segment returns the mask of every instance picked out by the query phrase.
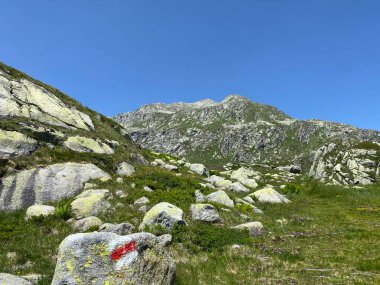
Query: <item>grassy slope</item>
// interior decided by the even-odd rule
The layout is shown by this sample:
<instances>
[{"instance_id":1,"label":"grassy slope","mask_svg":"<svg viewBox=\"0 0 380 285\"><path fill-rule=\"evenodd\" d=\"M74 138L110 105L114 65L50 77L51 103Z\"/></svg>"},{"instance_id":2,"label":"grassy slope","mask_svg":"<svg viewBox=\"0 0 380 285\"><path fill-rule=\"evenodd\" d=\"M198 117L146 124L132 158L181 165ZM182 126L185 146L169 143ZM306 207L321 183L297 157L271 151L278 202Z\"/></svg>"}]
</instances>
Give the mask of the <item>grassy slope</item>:
<instances>
[{"instance_id":1,"label":"grassy slope","mask_svg":"<svg viewBox=\"0 0 380 285\"><path fill-rule=\"evenodd\" d=\"M174 228L174 242L169 248L178 263L177 284L365 284L380 284L380 253L377 249L380 236L380 197L379 186L368 187L364 190L348 190L324 186L307 181L299 195L293 194L288 197L294 202L286 205L258 205L266 214L261 215L245 212L250 218L246 221L235 208L228 213L218 208L224 220L224 226L213 226L191 222L189 215L189 205L194 202L194 190L198 188L199 177L189 174L183 169L183 176L177 177L172 173L155 168L138 166L136 175L124 179L124 183L106 182L98 186L115 191L122 188L129 195L125 198L112 200L113 205L120 203L124 206L115 209L115 213L106 217L101 217L104 222L118 222L129 221L137 227L144 216L129 205L137 198L147 196L151 201L151 206L161 201L171 202L185 210L185 218L189 223L188 227ZM39 273L44 274L48 277L40 284L49 284L53 273L58 245L72 230L63 219L58 216L45 219L37 219L32 222L24 222L24 210L11 214L0 214L0 253L0 267L2 271L16 274ZM252 238L246 233L229 229L230 226L253 220L262 221L266 229L264 236ZM156 189L154 193L148 193L141 190L144 184ZM245 246L235 252L230 249L231 244L242 244ZM279 226L275 221L281 218L289 220L287 225ZM17 252L14 260L5 258L7 252ZM162 229L154 229L155 234L162 233ZM27 262L31 261L31 267L23 268ZM131 188L131 183L136 183L136 188Z\"/></svg>"}]
</instances>

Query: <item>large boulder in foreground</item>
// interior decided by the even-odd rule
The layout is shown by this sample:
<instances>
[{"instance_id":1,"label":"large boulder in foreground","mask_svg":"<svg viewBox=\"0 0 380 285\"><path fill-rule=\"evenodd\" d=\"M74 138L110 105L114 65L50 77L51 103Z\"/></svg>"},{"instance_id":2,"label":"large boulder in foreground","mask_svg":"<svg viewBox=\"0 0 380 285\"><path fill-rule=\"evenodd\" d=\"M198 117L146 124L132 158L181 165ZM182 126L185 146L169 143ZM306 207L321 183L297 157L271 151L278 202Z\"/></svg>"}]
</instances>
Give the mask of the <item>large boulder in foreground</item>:
<instances>
[{"instance_id":1,"label":"large boulder in foreground","mask_svg":"<svg viewBox=\"0 0 380 285\"><path fill-rule=\"evenodd\" d=\"M73 151L80 152L96 153L101 154L113 154L114 150L109 145L104 142L100 140L96 140L91 138L78 136L72 136L74 137L69 137L63 144L65 145L64 146Z\"/></svg>"},{"instance_id":2,"label":"large boulder in foreground","mask_svg":"<svg viewBox=\"0 0 380 285\"><path fill-rule=\"evenodd\" d=\"M250 195L251 196L253 196L258 202L267 203L288 203L291 201L288 199L283 195L277 192L277 191L270 187L268 187L257 191Z\"/></svg>"},{"instance_id":3,"label":"large boulder in foreground","mask_svg":"<svg viewBox=\"0 0 380 285\"><path fill-rule=\"evenodd\" d=\"M76 234L68 236L60 245L57 263L53 280L51 285L69 285L90 284L99 285L110 284L149 285L169 285L175 283L175 277L176 269L175 262L167 254L156 236L148 233L140 233L122 236L112 233L95 232L84 234Z\"/></svg>"},{"instance_id":4,"label":"large boulder in foreground","mask_svg":"<svg viewBox=\"0 0 380 285\"><path fill-rule=\"evenodd\" d=\"M0 284L3 285L33 285L32 283L25 279L14 275L4 273L0 273Z\"/></svg>"},{"instance_id":5,"label":"large boulder in foreground","mask_svg":"<svg viewBox=\"0 0 380 285\"><path fill-rule=\"evenodd\" d=\"M35 151L38 147L38 142L35 140L21 133L14 131L8 131L0 129L0 159L7 159L13 157L25 156Z\"/></svg>"},{"instance_id":6,"label":"large boulder in foreground","mask_svg":"<svg viewBox=\"0 0 380 285\"><path fill-rule=\"evenodd\" d=\"M167 230L171 230L172 227L176 224L186 224L183 220L183 211L179 208L169 203L165 202L161 202L150 209L145 215L142 222L139 227L140 230L142 230L146 227L158 226L159 225L163 227Z\"/></svg>"},{"instance_id":7,"label":"large boulder in foreground","mask_svg":"<svg viewBox=\"0 0 380 285\"><path fill-rule=\"evenodd\" d=\"M84 183L92 179L98 179L110 176L93 164L69 163L51 165L43 168L36 168L22 171L16 174L2 178L0 182L0 210L10 211L30 206L36 204L45 204L49 202L58 201L65 198L71 197L79 193L83 188Z\"/></svg>"}]
</instances>

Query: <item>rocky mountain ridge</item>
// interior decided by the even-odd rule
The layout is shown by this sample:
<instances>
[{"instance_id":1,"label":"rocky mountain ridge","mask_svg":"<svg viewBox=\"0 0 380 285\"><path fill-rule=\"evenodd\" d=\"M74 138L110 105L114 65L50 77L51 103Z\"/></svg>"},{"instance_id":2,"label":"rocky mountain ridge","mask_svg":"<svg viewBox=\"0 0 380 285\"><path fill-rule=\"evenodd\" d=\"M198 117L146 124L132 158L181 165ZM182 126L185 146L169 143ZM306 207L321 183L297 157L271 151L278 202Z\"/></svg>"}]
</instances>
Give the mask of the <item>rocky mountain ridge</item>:
<instances>
[{"instance_id":1,"label":"rocky mountain ridge","mask_svg":"<svg viewBox=\"0 0 380 285\"><path fill-rule=\"evenodd\" d=\"M350 125L318 120L298 120L291 117L271 106L255 103L244 97L237 95L230 95L220 102L216 102L208 99L193 103L156 104L146 105L135 111L117 115L113 119L123 125L135 142L148 149L181 157L219 167L227 163L244 164L250 165L255 164L266 165L273 168L294 165L298 166L303 172L313 174L310 170L315 161L315 155L322 146L333 143L341 150L348 150L363 142L380 143L380 131L359 129ZM373 163L378 167L378 160ZM317 178L319 175L311 175Z\"/></svg>"}]
</instances>

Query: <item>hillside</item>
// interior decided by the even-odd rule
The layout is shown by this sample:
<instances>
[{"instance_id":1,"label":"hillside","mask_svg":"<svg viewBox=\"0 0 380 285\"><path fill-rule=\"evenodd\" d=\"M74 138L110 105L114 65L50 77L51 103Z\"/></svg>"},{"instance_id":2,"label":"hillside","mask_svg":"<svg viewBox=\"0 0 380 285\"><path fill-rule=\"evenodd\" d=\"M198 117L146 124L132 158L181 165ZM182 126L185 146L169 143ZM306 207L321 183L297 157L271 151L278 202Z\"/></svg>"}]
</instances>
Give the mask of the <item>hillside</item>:
<instances>
[{"instance_id":1,"label":"hillside","mask_svg":"<svg viewBox=\"0 0 380 285\"><path fill-rule=\"evenodd\" d=\"M238 95L230 95L220 102L205 100L193 103L156 104L146 105L135 111L117 115L113 119L123 125L136 143L151 150L187 158L192 161L199 161L218 168L228 163L255 165L266 165L272 168L279 167L296 166L304 173L309 173L320 148L332 143L336 144L336 148L343 152L360 147L357 145L364 142L380 143L380 132L372 130L364 130L348 125L317 120L297 120L270 106L252 102L246 98ZM375 166L371 170L373 178L379 161L377 157L373 162ZM356 183L356 177L351 177L347 183L351 184ZM335 177L328 180L346 184ZM324 170L331 177L331 170ZM337 160L333 167L341 162ZM312 175L319 179L318 175ZM378 146L374 145L375 151Z\"/></svg>"}]
</instances>

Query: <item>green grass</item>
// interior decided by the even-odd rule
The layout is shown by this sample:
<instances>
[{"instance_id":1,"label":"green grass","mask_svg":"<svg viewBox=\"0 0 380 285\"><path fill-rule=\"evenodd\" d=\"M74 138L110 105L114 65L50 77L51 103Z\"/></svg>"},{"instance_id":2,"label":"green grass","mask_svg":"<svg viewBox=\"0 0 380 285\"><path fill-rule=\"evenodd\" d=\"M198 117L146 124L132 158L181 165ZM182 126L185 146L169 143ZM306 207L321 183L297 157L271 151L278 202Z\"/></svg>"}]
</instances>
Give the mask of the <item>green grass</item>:
<instances>
[{"instance_id":1,"label":"green grass","mask_svg":"<svg viewBox=\"0 0 380 285\"><path fill-rule=\"evenodd\" d=\"M326 186L309 180L292 184L282 191L288 192L292 203L278 205L256 204L265 214L259 215L241 208L224 211L222 206L216 206L223 220L222 224L214 225L191 221L189 208L194 201L194 191L199 188L200 178L188 173L185 168L180 169L182 176L157 168L138 166L136 175L124 179L124 183L108 182L98 183L100 188L108 188L114 195L117 190L123 190L129 195L121 199L115 197L110 201L115 207L114 213L100 218L105 222L130 222L137 228L144 216L131 205L138 197L147 196L150 200L149 207L161 201L167 201L183 209L187 226L177 226L172 229L173 243L168 249L177 262L177 284L183 285L190 284L380 284L380 253L378 244L380 239L380 185L369 186L362 190ZM65 220L71 216L67 206L69 200L56 204L57 210L54 216L44 219L38 218L28 222L24 220L25 211L20 211L10 214L0 213L0 265L1 271L19 275L34 273L46 275L46 280L42 280L39 284L50 284L54 270L58 246L65 237L74 231ZM231 226L250 221L259 221L264 224L265 232L262 237L249 237L248 232L233 230ZM152 193L141 190L145 184L156 190ZM286 219L287 223L281 225L275 222L279 219ZM10 259L6 257L9 252L16 253L15 257ZM230 249L233 244L241 245L240 249ZM154 229L154 233L164 233L164 229ZM205 193L209 193L211 189L201 189ZM239 214L246 214L248 218L244 218Z\"/></svg>"}]
</instances>

